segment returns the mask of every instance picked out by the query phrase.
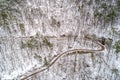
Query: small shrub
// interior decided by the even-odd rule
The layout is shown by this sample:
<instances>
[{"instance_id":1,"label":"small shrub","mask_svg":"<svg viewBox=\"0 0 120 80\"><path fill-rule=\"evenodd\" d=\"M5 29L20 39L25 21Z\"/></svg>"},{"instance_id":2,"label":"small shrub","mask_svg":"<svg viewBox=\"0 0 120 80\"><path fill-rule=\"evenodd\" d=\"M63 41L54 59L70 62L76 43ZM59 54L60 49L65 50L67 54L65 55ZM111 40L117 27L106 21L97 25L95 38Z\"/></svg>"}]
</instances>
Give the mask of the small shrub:
<instances>
[{"instance_id":1,"label":"small shrub","mask_svg":"<svg viewBox=\"0 0 120 80\"><path fill-rule=\"evenodd\" d=\"M116 1L117 7L118 13L120 10L120 0L118 0Z\"/></svg>"},{"instance_id":2,"label":"small shrub","mask_svg":"<svg viewBox=\"0 0 120 80\"><path fill-rule=\"evenodd\" d=\"M4 26L8 25L8 14L9 14L6 10L2 10L0 16L1 16L1 20L0 23Z\"/></svg>"},{"instance_id":3,"label":"small shrub","mask_svg":"<svg viewBox=\"0 0 120 80\"><path fill-rule=\"evenodd\" d=\"M53 47L53 44L49 42L47 38L45 36L43 39L43 43L47 46L51 48Z\"/></svg>"},{"instance_id":4,"label":"small shrub","mask_svg":"<svg viewBox=\"0 0 120 80\"><path fill-rule=\"evenodd\" d=\"M23 23L21 23L19 24L21 32L24 33L25 32L25 28Z\"/></svg>"},{"instance_id":5,"label":"small shrub","mask_svg":"<svg viewBox=\"0 0 120 80\"><path fill-rule=\"evenodd\" d=\"M39 54L38 56L35 52L34 59L36 59L40 62L42 62L42 58Z\"/></svg>"},{"instance_id":6,"label":"small shrub","mask_svg":"<svg viewBox=\"0 0 120 80\"><path fill-rule=\"evenodd\" d=\"M61 25L59 21L57 23L58 28L59 27L61 26Z\"/></svg>"},{"instance_id":7,"label":"small shrub","mask_svg":"<svg viewBox=\"0 0 120 80\"><path fill-rule=\"evenodd\" d=\"M22 40L21 45L20 47L22 48L22 49L26 47L26 45Z\"/></svg>"},{"instance_id":8,"label":"small shrub","mask_svg":"<svg viewBox=\"0 0 120 80\"><path fill-rule=\"evenodd\" d=\"M30 49L37 47L38 47L37 41L34 37L30 37L32 38L25 43L22 42L21 44L21 48L32 48Z\"/></svg>"},{"instance_id":9,"label":"small shrub","mask_svg":"<svg viewBox=\"0 0 120 80\"><path fill-rule=\"evenodd\" d=\"M89 6L92 5L93 1L94 0L89 0L88 4Z\"/></svg>"},{"instance_id":10,"label":"small shrub","mask_svg":"<svg viewBox=\"0 0 120 80\"><path fill-rule=\"evenodd\" d=\"M101 9L102 8L105 10L107 10L108 6L106 3L102 3L101 5Z\"/></svg>"},{"instance_id":11,"label":"small shrub","mask_svg":"<svg viewBox=\"0 0 120 80\"><path fill-rule=\"evenodd\" d=\"M49 63L46 57L44 57L44 65L49 65Z\"/></svg>"},{"instance_id":12,"label":"small shrub","mask_svg":"<svg viewBox=\"0 0 120 80\"><path fill-rule=\"evenodd\" d=\"M52 23L51 21L51 25L56 25L57 22L55 18L51 17Z\"/></svg>"},{"instance_id":13,"label":"small shrub","mask_svg":"<svg viewBox=\"0 0 120 80\"><path fill-rule=\"evenodd\" d=\"M107 23L111 21L112 23L115 19L117 14L116 13L114 9L112 9L110 13L108 13L105 17L105 22L107 22Z\"/></svg>"},{"instance_id":14,"label":"small shrub","mask_svg":"<svg viewBox=\"0 0 120 80\"><path fill-rule=\"evenodd\" d=\"M8 16L6 11L2 11L1 14L1 15L3 19L7 19Z\"/></svg>"},{"instance_id":15,"label":"small shrub","mask_svg":"<svg viewBox=\"0 0 120 80\"><path fill-rule=\"evenodd\" d=\"M117 74L118 74L118 69L114 68L110 70L112 70L112 73Z\"/></svg>"},{"instance_id":16,"label":"small shrub","mask_svg":"<svg viewBox=\"0 0 120 80\"><path fill-rule=\"evenodd\" d=\"M26 44L28 48L33 48L37 46L37 40L33 37L29 40L28 41Z\"/></svg>"},{"instance_id":17,"label":"small shrub","mask_svg":"<svg viewBox=\"0 0 120 80\"><path fill-rule=\"evenodd\" d=\"M95 0L95 3L98 4L100 3L100 0Z\"/></svg>"},{"instance_id":18,"label":"small shrub","mask_svg":"<svg viewBox=\"0 0 120 80\"><path fill-rule=\"evenodd\" d=\"M98 10L97 8L94 12L94 17L96 18L100 18L104 15L98 11Z\"/></svg>"},{"instance_id":19,"label":"small shrub","mask_svg":"<svg viewBox=\"0 0 120 80\"><path fill-rule=\"evenodd\" d=\"M59 29L60 25L60 22L55 19L54 17L51 17L51 26L53 27L57 26Z\"/></svg>"},{"instance_id":20,"label":"small shrub","mask_svg":"<svg viewBox=\"0 0 120 80\"><path fill-rule=\"evenodd\" d=\"M115 52L118 53L120 52L120 40L119 40L115 42L114 48L116 49Z\"/></svg>"}]
</instances>

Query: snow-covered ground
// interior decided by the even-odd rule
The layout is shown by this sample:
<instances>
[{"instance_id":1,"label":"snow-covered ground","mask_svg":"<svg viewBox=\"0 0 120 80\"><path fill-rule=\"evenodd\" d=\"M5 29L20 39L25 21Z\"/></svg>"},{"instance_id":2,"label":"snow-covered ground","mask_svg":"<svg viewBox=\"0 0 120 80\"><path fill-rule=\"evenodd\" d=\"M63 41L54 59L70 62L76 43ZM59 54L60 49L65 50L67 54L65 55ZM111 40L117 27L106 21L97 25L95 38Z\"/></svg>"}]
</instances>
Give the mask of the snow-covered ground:
<instances>
[{"instance_id":1,"label":"snow-covered ground","mask_svg":"<svg viewBox=\"0 0 120 80\"><path fill-rule=\"evenodd\" d=\"M47 70L43 72L34 75L29 78L31 80L120 80L120 54L115 52L115 48L112 46L114 46L116 41L120 40L120 30L119 15L117 21L112 25L103 26L103 22L100 23L94 16L94 7L100 5L95 4L95 0L93 2L93 4L89 5L88 6L88 2L92 1L92 0L84 0L86 1L80 0L25 0L11 1L3 0L0 2L0 6L2 2L3 6L8 4L11 6L13 3L12 9L14 10L3 10L1 6L0 10L0 18L1 16L0 21L1 21L0 26L0 79L2 80L6 80L19 79L20 76L39 67L47 64L55 55L60 54L66 51L74 49L97 49L98 46L93 42L88 40L87 42L83 37L83 36L87 34L94 35L99 38L101 37L105 37L106 39L110 38L113 42L106 41L106 46L105 44L106 49L102 52L94 54L91 54L73 55L60 58L56 63ZM58 38L48 38L43 36L55 36ZM69 36L68 38L61 39L61 36ZM114 4L114 2L114 0L109 0L113 2L105 2L108 3ZM3 18L3 22L7 22L8 23L3 26L2 21ZM74 37L69 37L71 36L69 35L77 36L76 38ZM9 3L3 3L4 1Z\"/></svg>"}]
</instances>

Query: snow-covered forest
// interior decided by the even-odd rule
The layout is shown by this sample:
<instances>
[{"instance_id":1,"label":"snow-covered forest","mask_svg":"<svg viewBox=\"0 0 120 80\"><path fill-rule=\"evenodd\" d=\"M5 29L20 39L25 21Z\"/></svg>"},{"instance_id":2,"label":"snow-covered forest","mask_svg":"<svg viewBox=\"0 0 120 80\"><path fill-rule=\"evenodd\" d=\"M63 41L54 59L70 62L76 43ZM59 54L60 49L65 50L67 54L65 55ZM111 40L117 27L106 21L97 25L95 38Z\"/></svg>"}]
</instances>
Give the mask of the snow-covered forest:
<instances>
[{"instance_id":1,"label":"snow-covered forest","mask_svg":"<svg viewBox=\"0 0 120 80\"><path fill-rule=\"evenodd\" d=\"M120 0L0 0L0 80L120 80L120 21Z\"/></svg>"}]
</instances>

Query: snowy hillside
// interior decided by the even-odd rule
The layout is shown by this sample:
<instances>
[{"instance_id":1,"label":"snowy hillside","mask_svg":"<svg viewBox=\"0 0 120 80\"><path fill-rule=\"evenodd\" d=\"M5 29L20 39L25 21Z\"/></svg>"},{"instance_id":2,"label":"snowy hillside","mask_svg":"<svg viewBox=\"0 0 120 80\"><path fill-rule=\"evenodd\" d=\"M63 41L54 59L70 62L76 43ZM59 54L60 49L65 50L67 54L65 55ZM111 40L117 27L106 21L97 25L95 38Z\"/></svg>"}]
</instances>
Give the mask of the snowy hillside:
<instances>
[{"instance_id":1,"label":"snowy hillside","mask_svg":"<svg viewBox=\"0 0 120 80\"><path fill-rule=\"evenodd\" d=\"M0 0L0 80L12 80L14 79L18 80L22 79L29 80L120 80L120 21L120 0ZM65 52L77 49L92 50L97 50L101 47L92 40L87 40L83 37L86 35L92 36L92 39L96 39L99 40L103 38L105 39L104 44L106 45L102 45L106 48L103 50L94 52L94 53L89 52L85 54L79 53L81 54L76 54L71 55L67 55L56 60L54 64L50 65L51 61L55 59L59 55ZM37 71L44 69L46 70L41 71Z\"/></svg>"}]
</instances>

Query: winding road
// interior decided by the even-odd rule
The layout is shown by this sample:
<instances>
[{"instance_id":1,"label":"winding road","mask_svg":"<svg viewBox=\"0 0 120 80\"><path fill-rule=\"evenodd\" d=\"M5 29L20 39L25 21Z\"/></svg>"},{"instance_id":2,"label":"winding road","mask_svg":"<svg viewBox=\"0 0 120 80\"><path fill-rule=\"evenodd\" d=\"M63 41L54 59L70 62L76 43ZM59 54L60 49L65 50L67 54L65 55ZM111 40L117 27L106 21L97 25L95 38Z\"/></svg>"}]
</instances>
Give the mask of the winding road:
<instances>
[{"instance_id":1,"label":"winding road","mask_svg":"<svg viewBox=\"0 0 120 80\"><path fill-rule=\"evenodd\" d=\"M95 39L88 35L84 35L86 36L83 38L91 40L98 44L100 47L101 48L97 50L83 49L75 49L63 52L64 53L59 54L52 59L48 65L45 65L35 69L24 74L19 77L20 80L25 80L32 76L33 75L37 74L38 73L42 72L46 70L50 67L58 60L62 57L71 55L76 54L82 54L95 53L102 51L105 49L104 44L102 42L104 41L99 41L99 39Z\"/></svg>"}]
</instances>

